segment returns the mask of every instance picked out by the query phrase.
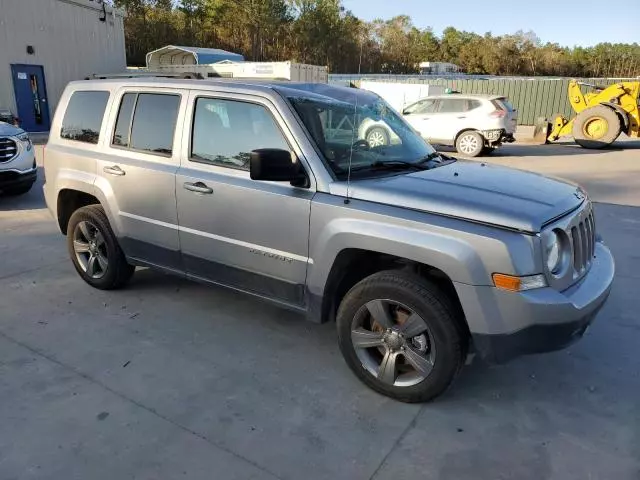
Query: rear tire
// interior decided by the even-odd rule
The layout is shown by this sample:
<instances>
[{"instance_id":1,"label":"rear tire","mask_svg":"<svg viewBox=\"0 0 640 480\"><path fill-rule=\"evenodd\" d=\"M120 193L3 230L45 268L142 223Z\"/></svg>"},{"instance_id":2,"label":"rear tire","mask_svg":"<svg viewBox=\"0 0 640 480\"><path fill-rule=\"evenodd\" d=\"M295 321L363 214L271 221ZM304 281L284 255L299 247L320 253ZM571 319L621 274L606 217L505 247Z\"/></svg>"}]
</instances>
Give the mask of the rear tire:
<instances>
[{"instance_id":1,"label":"rear tire","mask_svg":"<svg viewBox=\"0 0 640 480\"><path fill-rule=\"evenodd\" d=\"M484 138L477 131L465 131L457 137L455 145L458 152L469 157L476 157L481 154L485 144Z\"/></svg>"},{"instance_id":2,"label":"rear tire","mask_svg":"<svg viewBox=\"0 0 640 480\"><path fill-rule=\"evenodd\" d=\"M98 205L89 205L76 210L72 215L69 221L67 231L67 244L70 257L77 272L84 281L95 288L105 290L117 289L122 287L130 280L136 268L128 263L111 228L107 217L102 206Z\"/></svg>"},{"instance_id":3,"label":"rear tire","mask_svg":"<svg viewBox=\"0 0 640 480\"><path fill-rule=\"evenodd\" d=\"M370 148L374 148L382 146L390 145L390 137L388 132L384 128L380 127L374 127L367 131L365 138L368 143Z\"/></svg>"},{"instance_id":4,"label":"rear tire","mask_svg":"<svg viewBox=\"0 0 640 480\"><path fill-rule=\"evenodd\" d=\"M598 105L584 110L578 114L574 121L572 133L576 143L584 148L595 149L602 149L614 142L618 137L622 130L622 123L617 113L612 109L603 105Z\"/></svg>"},{"instance_id":5,"label":"rear tire","mask_svg":"<svg viewBox=\"0 0 640 480\"><path fill-rule=\"evenodd\" d=\"M467 339L462 323L448 296L426 279L404 271L384 271L369 276L354 286L343 298L337 316L337 326L340 349L348 366L362 382L377 392L403 402L426 402L442 394L452 383L463 366L467 348Z\"/></svg>"}]
</instances>

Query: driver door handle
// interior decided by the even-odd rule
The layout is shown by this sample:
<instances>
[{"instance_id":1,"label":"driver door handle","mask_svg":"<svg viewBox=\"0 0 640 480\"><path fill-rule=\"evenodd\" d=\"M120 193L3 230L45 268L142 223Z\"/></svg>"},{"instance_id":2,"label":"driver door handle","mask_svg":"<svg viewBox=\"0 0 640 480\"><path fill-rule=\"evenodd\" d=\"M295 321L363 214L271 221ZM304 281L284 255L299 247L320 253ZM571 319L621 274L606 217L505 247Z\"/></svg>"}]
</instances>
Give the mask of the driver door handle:
<instances>
[{"instance_id":1,"label":"driver door handle","mask_svg":"<svg viewBox=\"0 0 640 480\"><path fill-rule=\"evenodd\" d=\"M197 182L193 183L189 182L184 182L183 187L187 190L202 194L212 194L214 190L202 182Z\"/></svg>"},{"instance_id":2,"label":"driver door handle","mask_svg":"<svg viewBox=\"0 0 640 480\"><path fill-rule=\"evenodd\" d=\"M104 173L117 176L124 176L126 172L119 167L118 165L113 165L115 166L108 166L103 168Z\"/></svg>"}]
</instances>

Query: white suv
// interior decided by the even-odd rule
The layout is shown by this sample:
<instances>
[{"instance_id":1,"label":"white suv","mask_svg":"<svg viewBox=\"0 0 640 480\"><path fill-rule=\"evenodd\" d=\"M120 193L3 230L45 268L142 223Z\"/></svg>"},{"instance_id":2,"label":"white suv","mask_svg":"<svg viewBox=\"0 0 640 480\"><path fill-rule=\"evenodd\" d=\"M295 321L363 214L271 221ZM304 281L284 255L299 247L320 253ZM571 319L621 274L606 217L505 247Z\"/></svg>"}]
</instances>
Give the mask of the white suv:
<instances>
[{"instance_id":1,"label":"white suv","mask_svg":"<svg viewBox=\"0 0 640 480\"><path fill-rule=\"evenodd\" d=\"M505 96L493 95L474 95L448 94L425 98L406 107L402 112L408 122L426 139L431 143L456 147L459 153L472 157L491 152L503 143L513 142L517 123L517 112ZM360 138L366 139L372 147L393 143L393 138L388 127L372 119L363 123L360 133Z\"/></svg>"},{"instance_id":2,"label":"white suv","mask_svg":"<svg viewBox=\"0 0 640 480\"><path fill-rule=\"evenodd\" d=\"M0 122L0 193L7 195L18 195L23 194L29 191L36 179L37 171L33 145L27 133L19 128L4 122Z\"/></svg>"}]
</instances>

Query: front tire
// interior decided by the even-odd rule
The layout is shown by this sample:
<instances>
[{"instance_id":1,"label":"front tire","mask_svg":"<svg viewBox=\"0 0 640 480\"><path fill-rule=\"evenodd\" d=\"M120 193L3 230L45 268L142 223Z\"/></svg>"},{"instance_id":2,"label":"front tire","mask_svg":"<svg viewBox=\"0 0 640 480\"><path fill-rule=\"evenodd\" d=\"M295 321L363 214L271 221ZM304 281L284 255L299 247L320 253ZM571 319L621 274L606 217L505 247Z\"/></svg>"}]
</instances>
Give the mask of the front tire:
<instances>
[{"instance_id":1,"label":"front tire","mask_svg":"<svg viewBox=\"0 0 640 480\"><path fill-rule=\"evenodd\" d=\"M574 121L572 132L575 142L584 148L593 149L602 149L614 142L618 137L622 130L622 124L619 116L612 108L602 105L598 105L584 110L578 114Z\"/></svg>"},{"instance_id":2,"label":"front tire","mask_svg":"<svg viewBox=\"0 0 640 480\"><path fill-rule=\"evenodd\" d=\"M72 215L69 221L67 231L67 244L70 257L77 272L84 281L95 288L106 290L122 288L130 279L135 271L135 267L127 263L126 258L119 245L116 237L111 228L107 217L102 206L98 205L89 205L76 210Z\"/></svg>"},{"instance_id":3,"label":"front tire","mask_svg":"<svg viewBox=\"0 0 640 480\"><path fill-rule=\"evenodd\" d=\"M346 295L340 305L337 317L337 326L340 349L348 366L362 382L379 393L404 402L426 402L442 394L452 383L463 365L466 352L466 338L459 318L448 296L427 280L413 274L401 271L385 271L371 275L354 286Z\"/></svg>"},{"instance_id":4,"label":"front tire","mask_svg":"<svg viewBox=\"0 0 640 480\"><path fill-rule=\"evenodd\" d=\"M478 132L472 131L466 131L459 135L456 140L456 150L460 153L469 157L476 157L480 155L484 147L484 138Z\"/></svg>"}]
</instances>

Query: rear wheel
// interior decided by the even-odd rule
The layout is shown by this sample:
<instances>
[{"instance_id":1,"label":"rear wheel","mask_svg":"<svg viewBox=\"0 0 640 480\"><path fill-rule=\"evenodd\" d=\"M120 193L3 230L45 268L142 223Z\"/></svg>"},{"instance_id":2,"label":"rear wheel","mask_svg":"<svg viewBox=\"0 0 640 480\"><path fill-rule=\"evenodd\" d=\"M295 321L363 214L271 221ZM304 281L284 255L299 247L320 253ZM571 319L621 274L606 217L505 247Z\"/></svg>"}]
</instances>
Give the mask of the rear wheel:
<instances>
[{"instance_id":1,"label":"rear wheel","mask_svg":"<svg viewBox=\"0 0 640 480\"><path fill-rule=\"evenodd\" d=\"M367 132L366 136L366 140L371 148L389 145L390 141L388 132L384 128L380 127L373 127Z\"/></svg>"},{"instance_id":2,"label":"rear wheel","mask_svg":"<svg viewBox=\"0 0 640 480\"><path fill-rule=\"evenodd\" d=\"M484 139L478 132L472 131L466 131L459 135L456 141L456 150L460 153L470 157L475 157L481 154L484 147Z\"/></svg>"},{"instance_id":3,"label":"rear wheel","mask_svg":"<svg viewBox=\"0 0 640 480\"><path fill-rule=\"evenodd\" d=\"M392 398L406 402L421 402L430 400L444 392L451 384L462 366L466 349L466 340L455 312L448 297L435 286L423 278L401 271L387 271L374 274L354 286L343 299L338 312L337 325L340 348L347 364L360 380L373 389Z\"/></svg>"},{"instance_id":4,"label":"rear wheel","mask_svg":"<svg viewBox=\"0 0 640 480\"><path fill-rule=\"evenodd\" d=\"M96 288L106 290L120 288L128 282L135 271L135 267L127 263L126 259L111 228L102 205L89 205L76 210L72 215L69 221L67 231L67 245L75 269L85 282Z\"/></svg>"},{"instance_id":5,"label":"rear wheel","mask_svg":"<svg viewBox=\"0 0 640 480\"><path fill-rule=\"evenodd\" d=\"M578 114L574 121L572 133L577 144L585 148L596 149L601 149L613 143L620 134L622 129L620 118L614 110L604 105L598 105L584 110Z\"/></svg>"}]
</instances>

